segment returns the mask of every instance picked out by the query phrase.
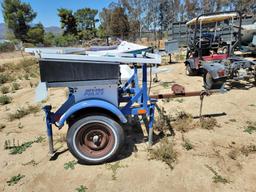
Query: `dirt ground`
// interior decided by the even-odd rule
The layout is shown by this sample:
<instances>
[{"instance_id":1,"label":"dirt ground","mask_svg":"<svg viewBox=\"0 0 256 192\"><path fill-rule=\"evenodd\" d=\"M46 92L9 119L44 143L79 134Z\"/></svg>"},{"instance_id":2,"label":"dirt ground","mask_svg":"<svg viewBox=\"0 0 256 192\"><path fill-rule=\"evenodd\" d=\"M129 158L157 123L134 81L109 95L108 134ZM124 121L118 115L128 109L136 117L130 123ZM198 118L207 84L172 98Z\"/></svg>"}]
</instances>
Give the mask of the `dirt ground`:
<instances>
[{"instance_id":1,"label":"dirt ground","mask_svg":"<svg viewBox=\"0 0 256 192\"><path fill-rule=\"evenodd\" d=\"M66 126L59 131L54 127L54 144L58 154L55 159L50 160L50 156L47 155L48 149L47 141L35 143L21 154L10 155L8 150L4 150L4 143L8 140L15 143L22 143L34 140L40 136L46 137L44 115L42 111L11 122L8 119L8 114L23 106L33 104L34 88L29 87L29 80L23 80L21 89L9 94L13 97L12 103L0 107L0 123L7 126L0 130L0 191L20 191L24 192L33 191L47 191L51 192L62 191L74 191L82 185L86 187L88 191L109 191L114 192L125 191L129 192L142 191L148 192L155 191L173 191L177 192L192 191L214 191L225 192L242 191L251 192L256 191L256 160L256 147L245 156L240 149L245 146L255 146L256 138L256 132L248 133L243 131L248 125L248 121L256 123L256 88L245 82L235 83L230 83L226 86L233 89L224 94L217 94L205 98L203 108L203 114L209 114L226 113L226 115L215 117L219 125L212 130L208 130L197 127L183 134L175 129L175 136L170 137L174 144L174 148L177 153L177 159L172 170L163 162L156 160L149 160L147 145L141 135L128 131L127 142L118 160L107 165L90 166L75 164L74 169L65 169L64 164L75 159L68 150L65 141ZM170 86L175 83L184 85L187 91L195 91L202 90L202 77L188 77L184 75L184 66L181 62L160 67L168 71L158 74L160 82L152 84L152 93L164 93L171 91ZM195 116L199 115L200 97L181 98L168 101L159 101L159 106L164 108L170 114L174 116L179 111L185 111ZM46 103L52 104L55 110L66 98L66 90L49 90L49 97ZM7 181L19 174L25 176L16 184L9 187ZM183 146L185 137L194 147L188 151ZM214 177L225 178L227 183L220 182L214 183ZM236 154L231 156L232 152ZM157 142L154 147L158 146Z\"/></svg>"}]
</instances>

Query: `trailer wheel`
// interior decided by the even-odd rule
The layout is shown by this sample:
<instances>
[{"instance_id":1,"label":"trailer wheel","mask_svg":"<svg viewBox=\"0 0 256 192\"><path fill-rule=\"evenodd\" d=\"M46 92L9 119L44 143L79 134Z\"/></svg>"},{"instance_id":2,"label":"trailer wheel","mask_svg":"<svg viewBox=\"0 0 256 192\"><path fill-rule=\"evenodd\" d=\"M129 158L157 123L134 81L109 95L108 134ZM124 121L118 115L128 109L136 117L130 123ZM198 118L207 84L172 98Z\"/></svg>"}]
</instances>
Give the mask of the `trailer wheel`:
<instances>
[{"instance_id":1,"label":"trailer wheel","mask_svg":"<svg viewBox=\"0 0 256 192\"><path fill-rule=\"evenodd\" d=\"M218 89L222 88L225 82L226 81L221 80L217 80L213 79L210 73L206 71L204 74L203 81L204 79L204 87L209 90L212 89Z\"/></svg>"},{"instance_id":2,"label":"trailer wheel","mask_svg":"<svg viewBox=\"0 0 256 192\"><path fill-rule=\"evenodd\" d=\"M197 75L197 71L196 70L191 68L190 64L186 64L186 70L185 68L186 72L186 75L189 76L193 76Z\"/></svg>"},{"instance_id":3,"label":"trailer wheel","mask_svg":"<svg viewBox=\"0 0 256 192\"><path fill-rule=\"evenodd\" d=\"M81 119L75 122L69 129L67 135L67 142L70 152L77 158L80 163L89 164L100 164L112 160L116 156L120 149L123 143L124 139L124 135L122 127L115 121L109 117L101 115L97 115L93 116L88 116Z\"/></svg>"}]
</instances>

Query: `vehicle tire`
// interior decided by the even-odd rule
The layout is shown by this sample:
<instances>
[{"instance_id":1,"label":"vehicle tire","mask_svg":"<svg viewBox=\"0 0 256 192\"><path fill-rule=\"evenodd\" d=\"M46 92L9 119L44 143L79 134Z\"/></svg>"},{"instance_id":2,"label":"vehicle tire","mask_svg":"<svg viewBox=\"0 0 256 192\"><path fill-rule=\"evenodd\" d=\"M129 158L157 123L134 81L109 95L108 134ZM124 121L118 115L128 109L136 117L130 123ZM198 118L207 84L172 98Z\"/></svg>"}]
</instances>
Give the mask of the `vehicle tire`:
<instances>
[{"instance_id":1,"label":"vehicle tire","mask_svg":"<svg viewBox=\"0 0 256 192\"><path fill-rule=\"evenodd\" d=\"M221 89L223 86L225 82L226 81L220 80L214 80L209 72L206 71L204 74L203 81L204 79L204 87L209 90L212 89Z\"/></svg>"},{"instance_id":2,"label":"vehicle tire","mask_svg":"<svg viewBox=\"0 0 256 192\"><path fill-rule=\"evenodd\" d=\"M122 146L124 139L124 135L123 130L119 123L118 123L111 118L106 116L100 115L92 115L83 118L75 122L69 129L67 135L67 141L68 147L71 153L77 158L80 163L87 164L100 164L111 160L116 157Z\"/></svg>"},{"instance_id":3,"label":"vehicle tire","mask_svg":"<svg viewBox=\"0 0 256 192\"><path fill-rule=\"evenodd\" d=\"M193 70L189 64L186 64L186 75L189 76L193 76L197 75L197 72L194 68Z\"/></svg>"}]
</instances>

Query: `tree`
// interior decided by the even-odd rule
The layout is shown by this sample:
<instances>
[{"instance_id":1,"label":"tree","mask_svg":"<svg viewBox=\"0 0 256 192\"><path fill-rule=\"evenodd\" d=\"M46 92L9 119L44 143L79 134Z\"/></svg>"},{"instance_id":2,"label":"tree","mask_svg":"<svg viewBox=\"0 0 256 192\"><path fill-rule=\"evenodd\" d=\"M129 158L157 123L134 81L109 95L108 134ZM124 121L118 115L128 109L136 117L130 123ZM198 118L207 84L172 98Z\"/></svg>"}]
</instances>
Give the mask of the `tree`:
<instances>
[{"instance_id":1,"label":"tree","mask_svg":"<svg viewBox=\"0 0 256 192\"><path fill-rule=\"evenodd\" d=\"M103 26L101 24L98 28L97 33L97 37L102 38L106 37L106 33Z\"/></svg>"},{"instance_id":2,"label":"tree","mask_svg":"<svg viewBox=\"0 0 256 192\"><path fill-rule=\"evenodd\" d=\"M103 8L102 12L98 15L100 15L100 22L102 27L104 31L104 33L106 36L110 36L111 34L111 29L110 25L111 19L111 14L113 12L109 9L105 8Z\"/></svg>"},{"instance_id":3,"label":"tree","mask_svg":"<svg viewBox=\"0 0 256 192\"><path fill-rule=\"evenodd\" d=\"M73 15L73 11L71 10L66 9L62 8L60 9L58 9L58 16L60 17L61 27L63 30L64 28L64 35L70 34L77 35L77 24L75 16Z\"/></svg>"},{"instance_id":4,"label":"tree","mask_svg":"<svg viewBox=\"0 0 256 192\"><path fill-rule=\"evenodd\" d=\"M198 11L202 9L199 6L199 2L196 0L185 0L185 7L186 15L188 20L192 19L198 15Z\"/></svg>"},{"instance_id":5,"label":"tree","mask_svg":"<svg viewBox=\"0 0 256 192\"><path fill-rule=\"evenodd\" d=\"M178 19L180 8L180 4L179 0L160 0L159 3L159 23L161 31L166 30L167 30L171 23L177 21ZM174 11L169 11L172 10Z\"/></svg>"},{"instance_id":6,"label":"tree","mask_svg":"<svg viewBox=\"0 0 256 192\"><path fill-rule=\"evenodd\" d=\"M82 9L80 9L76 11L74 15L76 20L77 28L80 39L90 39L96 36L96 31L97 33L96 26L96 22L98 22L98 19L95 18L98 13L98 11L94 9L86 8Z\"/></svg>"},{"instance_id":7,"label":"tree","mask_svg":"<svg viewBox=\"0 0 256 192\"><path fill-rule=\"evenodd\" d=\"M129 33L130 28L127 14L125 12L124 8L122 8L119 4L111 3L108 8L104 8L102 12L100 14L100 18L101 24L104 30L104 32L107 36L111 36L111 35L124 38L123 37L128 35Z\"/></svg>"},{"instance_id":8,"label":"tree","mask_svg":"<svg viewBox=\"0 0 256 192\"><path fill-rule=\"evenodd\" d=\"M122 7L124 8L125 12L128 16L130 31L130 35L134 36L134 38L137 33L140 33L140 37L141 37L141 33L143 25L143 2L144 4L143 0L119 0Z\"/></svg>"},{"instance_id":9,"label":"tree","mask_svg":"<svg viewBox=\"0 0 256 192\"><path fill-rule=\"evenodd\" d=\"M240 12L248 14L252 13L250 14L254 13L253 7L255 10L254 6L255 8L256 1L254 0L232 0L231 2L235 8L237 10L242 11Z\"/></svg>"},{"instance_id":10,"label":"tree","mask_svg":"<svg viewBox=\"0 0 256 192\"><path fill-rule=\"evenodd\" d=\"M27 33L28 41L34 44L41 43L45 42L44 41L44 33L45 33L43 25L40 23L38 24L33 27L29 29Z\"/></svg>"},{"instance_id":11,"label":"tree","mask_svg":"<svg viewBox=\"0 0 256 192\"><path fill-rule=\"evenodd\" d=\"M45 34L44 37L44 45L46 46L50 46L54 45L54 41L55 37L53 33L49 32Z\"/></svg>"},{"instance_id":12,"label":"tree","mask_svg":"<svg viewBox=\"0 0 256 192\"><path fill-rule=\"evenodd\" d=\"M111 16L110 24L112 35L120 37L122 37L122 38L128 35L129 33L129 23L127 15L125 13L123 8L121 7L116 7L112 13Z\"/></svg>"},{"instance_id":13,"label":"tree","mask_svg":"<svg viewBox=\"0 0 256 192\"><path fill-rule=\"evenodd\" d=\"M30 28L30 24L36 16L36 14L28 3L23 3L19 0L4 0L2 4L3 14L5 23L6 23L8 28L12 31L15 37L16 38L22 41L26 42L27 40L27 32L28 32Z\"/></svg>"}]
</instances>

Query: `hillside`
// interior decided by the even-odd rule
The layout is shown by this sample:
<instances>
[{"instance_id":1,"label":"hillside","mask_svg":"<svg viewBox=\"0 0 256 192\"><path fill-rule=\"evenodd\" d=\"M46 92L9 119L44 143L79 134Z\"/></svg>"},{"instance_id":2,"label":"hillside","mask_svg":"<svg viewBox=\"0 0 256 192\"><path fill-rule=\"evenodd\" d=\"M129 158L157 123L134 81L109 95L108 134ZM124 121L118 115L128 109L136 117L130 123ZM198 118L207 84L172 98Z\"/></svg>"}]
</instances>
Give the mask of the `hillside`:
<instances>
[{"instance_id":1,"label":"hillside","mask_svg":"<svg viewBox=\"0 0 256 192\"><path fill-rule=\"evenodd\" d=\"M61 28L60 28L56 26L51 26L49 27L45 27L45 31L48 32L50 32L54 34L60 34L62 32ZM0 23L0 39L5 39L6 29L6 27L4 23Z\"/></svg>"}]
</instances>

